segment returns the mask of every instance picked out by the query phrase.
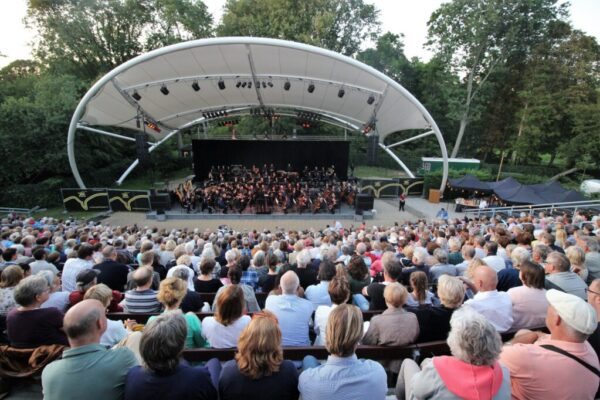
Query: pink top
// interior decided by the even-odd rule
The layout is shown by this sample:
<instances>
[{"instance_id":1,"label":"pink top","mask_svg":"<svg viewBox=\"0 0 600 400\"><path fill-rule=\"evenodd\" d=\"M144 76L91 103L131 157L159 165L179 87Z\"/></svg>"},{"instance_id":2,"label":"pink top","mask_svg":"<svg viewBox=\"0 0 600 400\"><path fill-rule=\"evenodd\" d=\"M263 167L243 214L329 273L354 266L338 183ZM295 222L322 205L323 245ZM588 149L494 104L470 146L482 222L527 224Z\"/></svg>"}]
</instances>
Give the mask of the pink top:
<instances>
[{"instance_id":1,"label":"pink top","mask_svg":"<svg viewBox=\"0 0 600 400\"><path fill-rule=\"evenodd\" d=\"M513 323L510 330L513 331L524 328L539 328L545 326L545 320L547 312L548 304L545 294L545 289L536 289L522 285L518 287L511 288L507 292L511 299L513 310Z\"/></svg>"},{"instance_id":2,"label":"pink top","mask_svg":"<svg viewBox=\"0 0 600 400\"><path fill-rule=\"evenodd\" d=\"M510 374L513 399L542 400L552 399L573 400L593 399L600 380L595 374L577 362L565 356L539 346L543 344L551 344L564 350L580 358L596 368L600 367L597 356L592 347L587 341L583 343L577 343L553 340L548 335L541 338L534 344L517 344L504 346L503 350L500 356L500 362L510 369Z\"/></svg>"}]
</instances>

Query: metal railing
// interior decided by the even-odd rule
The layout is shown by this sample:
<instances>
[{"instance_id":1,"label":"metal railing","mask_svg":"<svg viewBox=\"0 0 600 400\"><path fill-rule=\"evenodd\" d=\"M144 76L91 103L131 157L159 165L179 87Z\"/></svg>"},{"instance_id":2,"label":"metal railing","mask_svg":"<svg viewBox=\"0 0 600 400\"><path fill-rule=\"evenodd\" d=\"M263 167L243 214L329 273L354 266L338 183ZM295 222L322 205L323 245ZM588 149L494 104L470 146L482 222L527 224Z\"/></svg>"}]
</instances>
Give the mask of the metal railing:
<instances>
[{"instance_id":1,"label":"metal railing","mask_svg":"<svg viewBox=\"0 0 600 400\"><path fill-rule=\"evenodd\" d=\"M30 215L35 212L39 210L40 211L42 211L39 206L37 206L30 209L25 208L5 207L0 207L0 215L11 214L21 214Z\"/></svg>"},{"instance_id":2,"label":"metal railing","mask_svg":"<svg viewBox=\"0 0 600 400\"><path fill-rule=\"evenodd\" d=\"M471 214L478 217L484 215L493 217L497 214L515 215L515 213L524 213L532 214L537 211L546 211L551 213L557 210L572 211L570 212L575 213L580 209L596 209L600 214L600 200L586 200L586 201L550 203L531 205L524 205L500 207L478 208L471 208L463 210L465 214Z\"/></svg>"}]
</instances>

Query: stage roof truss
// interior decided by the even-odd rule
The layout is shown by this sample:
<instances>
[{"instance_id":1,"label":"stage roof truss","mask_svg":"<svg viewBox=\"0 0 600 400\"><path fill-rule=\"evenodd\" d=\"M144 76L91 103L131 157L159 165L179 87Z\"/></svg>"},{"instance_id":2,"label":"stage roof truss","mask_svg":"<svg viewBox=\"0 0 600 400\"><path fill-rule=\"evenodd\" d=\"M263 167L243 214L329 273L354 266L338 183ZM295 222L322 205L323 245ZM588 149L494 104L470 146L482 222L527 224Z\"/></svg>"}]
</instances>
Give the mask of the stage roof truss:
<instances>
[{"instance_id":1,"label":"stage roof truss","mask_svg":"<svg viewBox=\"0 0 600 400\"><path fill-rule=\"evenodd\" d=\"M249 113L251 109L273 110L280 115L294 117L296 112L308 112L322 115L320 122L358 131L367 128L379 135L379 146L390 155L409 176L414 176L390 148L434 134L437 139L444 166L441 190L445 188L447 176L447 153L443 137L434 120L418 100L398 83L376 70L356 60L331 51L304 44L268 38L229 37L204 39L180 43L151 51L128 61L112 70L93 85L81 100L72 117L67 142L69 161L74 176L80 188L86 188L79 174L75 157L75 136L77 129L122 140L135 141L131 137L102 130L102 126L124 129L128 132L140 131L149 133L156 141L149 142L151 151L183 130L199 124L209 124L219 118L205 118L202 113L224 110L229 114L224 118ZM423 128L429 131L388 146L383 145L385 137L394 132L409 130L417 132ZM116 183L120 183L137 164L136 159ZM154 123L160 128L160 132L146 129L146 121ZM248 88L250 81L254 87Z\"/></svg>"}]
</instances>

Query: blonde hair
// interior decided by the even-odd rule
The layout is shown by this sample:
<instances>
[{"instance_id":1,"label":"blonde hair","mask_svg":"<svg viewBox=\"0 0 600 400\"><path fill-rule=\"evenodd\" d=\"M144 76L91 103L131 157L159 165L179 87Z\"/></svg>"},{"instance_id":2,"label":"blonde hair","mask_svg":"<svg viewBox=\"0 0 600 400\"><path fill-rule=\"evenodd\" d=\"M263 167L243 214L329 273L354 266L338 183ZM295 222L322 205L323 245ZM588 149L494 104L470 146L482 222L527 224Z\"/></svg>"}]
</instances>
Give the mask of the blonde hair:
<instances>
[{"instance_id":1,"label":"blonde hair","mask_svg":"<svg viewBox=\"0 0 600 400\"><path fill-rule=\"evenodd\" d=\"M384 298L386 303L396 308L403 306L406 302L408 294L407 289L400 283L395 282L387 285L384 291Z\"/></svg>"},{"instance_id":2,"label":"blonde hair","mask_svg":"<svg viewBox=\"0 0 600 400\"><path fill-rule=\"evenodd\" d=\"M583 267L583 265L585 261L585 253L580 247L576 246L571 246L566 249L565 248L565 253L571 264L572 265Z\"/></svg>"},{"instance_id":3,"label":"blonde hair","mask_svg":"<svg viewBox=\"0 0 600 400\"><path fill-rule=\"evenodd\" d=\"M326 347L330 354L340 357L347 357L354 354L356 347L363 335L363 322L362 313L358 307L346 304L342 304L333 309L329 316L326 329Z\"/></svg>"},{"instance_id":4,"label":"blonde hair","mask_svg":"<svg viewBox=\"0 0 600 400\"><path fill-rule=\"evenodd\" d=\"M183 255L182 255L176 260L176 264L179 265L189 266L191 263L191 259L189 255L185 254Z\"/></svg>"},{"instance_id":5,"label":"blonde hair","mask_svg":"<svg viewBox=\"0 0 600 400\"><path fill-rule=\"evenodd\" d=\"M464 285L460 279L447 275L442 275L438 280L438 284L437 289L440 300L443 305L449 308L456 308L461 305L464 300L465 292Z\"/></svg>"},{"instance_id":6,"label":"blonde hair","mask_svg":"<svg viewBox=\"0 0 600 400\"><path fill-rule=\"evenodd\" d=\"M93 286L87 290L84 296L84 300L87 299L94 299L100 301L107 308L112 300L113 296L112 291L107 285L103 284L98 284Z\"/></svg>"},{"instance_id":7,"label":"blonde hair","mask_svg":"<svg viewBox=\"0 0 600 400\"><path fill-rule=\"evenodd\" d=\"M172 277L164 280L160 283L159 294L158 292L157 298L162 304L168 307L172 307L182 300L185 296L187 292L187 283L178 278Z\"/></svg>"},{"instance_id":8,"label":"blonde hair","mask_svg":"<svg viewBox=\"0 0 600 400\"><path fill-rule=\"evenodd\" d=\"M281 346L281 333L276 316L267 310L254 314L252 320L244 329L240 335L238 343L238 351L235 357L239 369L242 374L252 379L258 379L265 376L269 376L278 371L283 360L283 354Z\"/></svg>"},{"instance_id":9,"label":"blonde hair","mask_svg":"<svg viewBox=\"0 0 600 400\"><path fill-rule=\"evenodd\" d=\"M481 258L475 257L469 262L466 272L465 270L465 276L471 280L475 279L474 278L474 274L476 269L481 266L487 266L487 262L486 264Z\"/></svg>"},{"instance_id":10,"label":"blonde hair","mask_svg":"<svg viewBox=\"0 0 600 400\"><path fill-rule=\"evenodd\" d=\"M402 248L404 254L407 259L412 260L414 253L414 248L412 245L408 245Z\"/></svg>"}]
</instances>

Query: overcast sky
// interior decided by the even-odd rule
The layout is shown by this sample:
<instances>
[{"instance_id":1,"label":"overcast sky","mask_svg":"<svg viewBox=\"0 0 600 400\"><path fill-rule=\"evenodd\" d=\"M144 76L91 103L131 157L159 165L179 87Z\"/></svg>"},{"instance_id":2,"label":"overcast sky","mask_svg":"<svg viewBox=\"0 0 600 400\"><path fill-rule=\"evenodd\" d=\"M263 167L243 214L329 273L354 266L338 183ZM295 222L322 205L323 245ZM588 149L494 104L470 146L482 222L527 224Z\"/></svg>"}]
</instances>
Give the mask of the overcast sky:
<instances>
[{"instance_id":1,"label":"overcast sky","mask_svg":"<svg viewBox=\"0 0 600 400\"><path fill-rule=\"evenodd\" d=\"M400 34L404 34L405 52L408 58L416 56L426 60L430 58L430 54L423 47L426 38L427 28L426 24L431 14L445 0L421 0L417 2L413 0L364 0L369 3L375 4L380 11L380 18L382 22L382 32L389 31ZM5 65L17 59L24 59L31 58L29 43L33 40L34 36L32 32L26 29L22 21L26 11L26 0L2 0L3 22L0 26L0 52L7 57L0 57L0 67ZM575 27L595 37L600 43L600 0L571 0L571 21ZM204 0L215 19L215 23L219 21L222 14L222 10L225 0Z\"/></svg>"}]
</instances>

